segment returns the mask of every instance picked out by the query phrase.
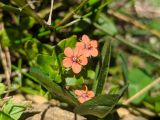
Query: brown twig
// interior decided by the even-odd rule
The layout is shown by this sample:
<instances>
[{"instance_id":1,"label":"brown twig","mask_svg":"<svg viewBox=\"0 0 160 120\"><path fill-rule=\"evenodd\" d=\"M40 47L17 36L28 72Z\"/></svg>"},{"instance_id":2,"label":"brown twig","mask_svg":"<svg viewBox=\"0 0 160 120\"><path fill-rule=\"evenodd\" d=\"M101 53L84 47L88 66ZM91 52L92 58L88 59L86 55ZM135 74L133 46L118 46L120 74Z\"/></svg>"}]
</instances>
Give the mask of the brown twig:
<instances>
[{"instance_id":1,"label":"brown twig","mask_svg":"<svg viewBox=\"0 0 160 120\"><path fill-rule=\"evenodd\" d=\"M13 71L10 76L11 77L17 76L21 76L21 73L17 70L15 71ZM6 78L5 74L0 74L0 79L6 79ZM20 69L24 72L27 72L29 70L26 68Z\"/></svg>"},{"instance_id":2,"label":"brown twig","mask_svg":"<svg viewBox=\"0 0 160 120\"><path fill-rule=\"evenodd\" d=\"M8 90L10 90L11 85L10 76L11 71L9 67L8 69L7 55L6 57L5 53L2 48L1 43L0 45L0 55L3 68L5 73L6 81L8 86ZM7 97L9 93L7 93L6 95ZM7 52L7 54L8 54L8 53ZM10 63L9 62L9 64L10 64Z\"/></svg>"},{"instance_id":3,"label":"brown twig","mask_svg":"<svg viewBox=\"0 0 160 120\"><path fill-rule=\"evenodd\" d=\"M54 1L55 0L51 0L51 5L49 17L47 23L49 25L51 25L52 21L52 14Z\"/></svg>"},{"instance_id":4,"label":"brown twig","mask_svg":"<svg viewBox=\"0 0 160 120\"><path fill-rule=\"evenodd\" d=\"M133 24L134 26L138 28L143 29L158 37L160 38L160 31L158 31L154 29L150 28L144 24L139 21L132 18L128 16L122 14L118 12L113 11L115 10L109 9L108 12L109 14L115 17L117 17L117 18L129 23Z\"/></svg>"},{"instance_id":5,"label":"brown twig","mask_svg":"<svg viewBox=\"0 0 160 120\"><path fill-rule=\"evenodd\" d=\"M11 76L11 59L9 49L8 47L4 47L4 50L6 58L8 70Z\"/></svg>"}]
</instances>

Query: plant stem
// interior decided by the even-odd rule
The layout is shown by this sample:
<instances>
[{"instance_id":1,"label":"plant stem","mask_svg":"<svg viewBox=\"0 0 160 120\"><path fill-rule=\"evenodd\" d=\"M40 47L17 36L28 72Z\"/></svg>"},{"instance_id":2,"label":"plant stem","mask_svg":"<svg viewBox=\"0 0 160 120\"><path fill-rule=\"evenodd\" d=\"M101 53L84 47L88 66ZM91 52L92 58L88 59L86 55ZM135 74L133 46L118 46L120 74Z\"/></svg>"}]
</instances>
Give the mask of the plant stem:
<instances>
[{"instance_id":1,"label":"plant stem","mask_svg":"<svg viewBox=\"0 0 160 120\"><path fill-rule=\"evenodd\" d=\"M121 42L122 42L127 45L142 52L149 55L150 56L151 56L159 60L160 60L160 56L157 54L151 52L146 49L143 48L138 46L138 45L132 43L126 40L125 40L119 36L115 36L114 40L115 39L120 41Z\"/></svg>"},{"instance_id":2,"label":"plant stem","mask_svg":"<svg viewBox=\"0 0 160 120\"><path fill-rule=\"evenodd\" d=\"M49 17L47 23L49 25L51 25L52 19L52 14L53 8L54 0L51 0L51 5Z\"/></svg>"},{"instance_id":3,"label":"plant stem","mask_svg":"<svg viewBox=\"0 0 160 120\"><path fill-rule=\"evenodd\" d=\"M11 71L10 64L12 64L8 62L12 62L10 60L10 56L9 51L5 52L7 51L3 51L2 46L0 43L0 56L1 60L5 75L7 86L8 84L8 91L10 90L11 86L11 80L10 79ZM7 93L5 96L7 97L9 93Z\"/></svg>"},{"instance_id":4,"label":"plant stem","mask_svg":"<svg viewBox=\"0 0 160 120\"><path fill-rule=\"evenodd\" d=\"M160 83L160 77L158 78L144 88L134 95L127 100L122 104L127 105L137 98L144 94L146 92L150 90L151 88Z\"/></svg>"},{"instance_id":5,"label":"plant stem","mask_svg":"<svg viewBox=\"0 0 160 120\"><path fill-rule=\"evenodd\" d=\"M20 4L19 6L21 7L18 8L4 4L5 3L0 2L0 8L1 8L6 11L10 12L14 12L20 14L25 14L32 17L43 26L45 26L45 27L50 29L53 30L54 30L53 26L48 25L45 21L36 14L32 9L27 6L24 7L24 6ZM19 0L15 0L15 2L18 3L16 1L20 1Z\"/></svg>"},{"instance_id":6,"label":"plant stem","mask_svg":"<svg viewBox=\"0 0 160 120\"><path fill-rule=\"evenodd\" d=\"M138 45L132 43L117 35L116 37L115 35L115 37L106 32L105 30L100 27L102 26L97 25L99 24L94 23L94 26L99 29L101 30L111 37L112 39L117 40L133 48L139 50L137 51L141 51L141 52L146 54L150 56L155 58L156 59L160 60L160 55L153 53L149 51L148 50L138 46Z\"/></svg>"},{"instance_id":7,"label":"plant stem","mask_svg":"<svg viewBox=\"0 0 160 120\"><path fill-rule=\"evenodd\" d=\"M60 30L64 28L68 27L80 21L81 20L82 20L90 16L94 13L100 10L109 4L112 0L107 0L107 1L96 9L90 12L85 14L85 15L82 16L77 19L74 20L70 22L65 25L61 26L59 24L56 28L55 26L56 30ZM73 13L73 15L74 15L74 14Z\"/></svg>"},{"instance_id":8,"label":"plant stem","mask_svg":"<svg viewBox=\"0 0 160 120\"><path fill-rule=\"evenodd\" d=\"M76 7L77 8L67 14L58 24L58 26L60 26L67 22L75 13L85 5L88 1L89 0L83 0L80 5Z\"/></svg>"},{"instance_id":9,"label":"plant stem","mask_svg":"<svg viewBox=\"0 0 160 120\"><path fill-rule=\"evenodd\" d=\"M126 16L120 13L116 12L111 9L109 9L108 12L109 14L115 17L117 17L117 18L129 23L133 24L134 26L138 28L143 29L158 37L160 38L160 31L158 31L154 29L150 28L144 24L139 21L136 20L128 16Z\"/></svg>"},{"instance_id":10,"label":"plant stem","mask_svg":"<svg viewBox=\"0 0 160 120\"><path fill-rule=\"evenodd\" d=\"M10 11L21 14L23 13L23 9L22 11L19 9L18 8L7 5L1 2L0 3L0 8L1 8L6 11L9 11L10 13Z\"/></svg>"}]
</instances>

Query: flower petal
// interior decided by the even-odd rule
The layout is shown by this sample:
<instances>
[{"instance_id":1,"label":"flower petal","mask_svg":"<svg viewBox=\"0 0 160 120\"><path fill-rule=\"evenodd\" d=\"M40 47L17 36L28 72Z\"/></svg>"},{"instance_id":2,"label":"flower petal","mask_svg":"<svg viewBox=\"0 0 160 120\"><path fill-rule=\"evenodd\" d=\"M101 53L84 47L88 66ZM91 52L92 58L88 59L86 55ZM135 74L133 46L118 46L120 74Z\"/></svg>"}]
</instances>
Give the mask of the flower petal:
<instances>
[{"instance_id":1,"label":"flower petal","mask_svg":"<svg viewBox=\"0 0 160 120\"><path fill-rule=\"evenodd\" d=\"M79 73L80 72L82 68L80 64L76 63L73 63L72 65L72 69L74 73Z\"/></svg>"},{"instance_id":2,"label":"flower petal","mask_svg":"<svg viewBox=\"0 0 160 120\"><path fill-rule=\"evenodd\" d=\"M66 67L71 67L73 62L72 62L71 58L65 58L63 61L63 66Z\"/></svg>"},{"instance_id":3,"label":"flower petal","mask_svg":"<svg viewBox=\"0 0 160 120\"><path fill-rule=\"evenodd\" d=\"M85 46L83 42L77 42L76 45L76 47L80 49L84 49Z\"/></svg>"},{"instance_id":4,"label":"flower petal","mask_svg":"<svg viewBox=\"0 0 160 120\"><path fill-rule=\"evenodd\" d=\"M95 95L96 94L92 91L88 91L87 93L89 98L93 98Z\"/></svg>"},{"instance_id":5,"label":"flower petal","mask_svg":"<svg viewBox=\"0 0 160 120\"><path fill-rule=\"evenodd\" d=\"M73 51L70 47L66 47L68 48L65 48L64 52L65 56L70 57L74 56L73 55Z\"/></svg>"},{"instance_id":6,"label":"flower petal","mask_svg":"<svg viewBox=\"0 0 160 120\"><path fill-rule=\"evenodd\" d=\"M85 98L81 97L79 97L78 100L80 103L83 103L87 100Z\"/></svg>"},{"instance_id":7,"label":"flower petal","mask_svg":"<svg viewBox=\"0 0 160 120\"><path fill-rule=\"evenodd\" d=\"M97 48L98 46L98 42L96 40L92 40L90 43L92 47Z\"/></svg>"},{"instance_id":8,"label":"flower petal","mask_svg":"<svg viewBox=\"0 0 160 120\"><path fill-rule=\"evenodd\" d=\"M83 55L87 57L91 56L90 55L90 50L87 49L83 49Z\"/></svg>"},{"instance_id":9,"label":"flower petal","mask_svg":"<svg viewBox=\"0 0 160 120\"><path fill-rule=\"evenodd\" d=\"M85 98L85 102L93 98L87 97Z\"/></svg>"},{"instance_id":10,"label":"flower petal","mask_svg":"<svg viewBox=\"0 0 160 120\"><path fill-rule=\"evenodd\" d=\"M81 90L75 90L74 92L77 96L81 96L83 93L83 91Z\"/></svg>"},{"instance_id":11,"label":"flower petal","mask_svg":"<svg viewBox=\"0 0 160 120\"><path fill-rule=\"evenodd\" d=\"M81 66L82 65L86 65L88 62L88 60L86 56L83 55L79 57L80 61Z\"/></svg>"},{"instance_id":12,"label":"flower petal","mask_svg":"<svg viewBox=\"0 0 160 120\"><path fill-rule=\"evenodd\" d=\"M84 34L82 37L82 43L83 41L86 45L87 44L91 41L90 40L88 36Z\"/></svg>"},{"instance_id":13,"label":"flower petal","mask_svg":"<svg viewBox=\"0 0 160 120\"><path fill-rule=\"evenodd\" d=\"M94 57L98 56L98 50L96 48L92 48L90 51L90 54Z\"/></svg>"},{"instance_id":14,"label":"flower petal","mask_svg":"<svg viewBox=\"0 0 160 120\"><path fill-rule=\"evenodd\" d=\"M77 57L81 56L83 53L83 52L82 48L78 47L77 46L74 50L74 56Z\"/></svg>"}]
</instances>

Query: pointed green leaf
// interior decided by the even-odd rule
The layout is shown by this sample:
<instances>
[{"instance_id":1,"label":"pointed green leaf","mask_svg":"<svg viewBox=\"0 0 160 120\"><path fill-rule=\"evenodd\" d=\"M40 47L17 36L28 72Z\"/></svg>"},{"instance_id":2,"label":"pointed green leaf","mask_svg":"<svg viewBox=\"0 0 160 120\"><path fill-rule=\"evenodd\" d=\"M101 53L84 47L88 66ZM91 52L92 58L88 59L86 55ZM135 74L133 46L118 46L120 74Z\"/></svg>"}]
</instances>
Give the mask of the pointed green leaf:
<instances>
[{"instance_id":1,"label":"pointed green leaf","mask_svg":"<svg viewBox=\"0 0 160 120\"><path fill-rule=\"evenodd\" d=\"M101 61L99 61L98 66L98 70L97 68L96 73L95 77L96 77L93 85L93 89L97 95L100 94L102 93L100 92L102 92L105 81L108 75L110 61L111 51L111 44L110 40L106 40L104 45L102 49L101 56Z\"/></svg>"},{"instance_id":2,"label":"pointed green leaf","mask_svg":"<svg viewBox=\"0 0 160 120\"><path fill-rule=\"evenodd\" d=\"M100 95L82 104L78 106L74 109L75 112L81 115L92 115L96 116L100 118L103 118L111 112L117 103L120 98L123 94L128 86L129 85L127 85L123 87L122 90L118 93L120 94L112 94Z\"/></svg>"},{"instance_id":3,"label":"pointed green leaf","mask_svg":"<svg viewBox=\"0 0 160 120\"><path fill-rule=\"evenodd\" d=\"M78 105L78 101L71 95L63 89L58 85L52 81L49 77L50 76L48 76L40 69L36 67L35 67L30 70L32 71L30 71L34 78L35 77L39 83L43 85L46 89L48 89L49 92L54 96L61 100L65 101L71 105L73 106L77 106Z\"/></svg>"}]
</instances>

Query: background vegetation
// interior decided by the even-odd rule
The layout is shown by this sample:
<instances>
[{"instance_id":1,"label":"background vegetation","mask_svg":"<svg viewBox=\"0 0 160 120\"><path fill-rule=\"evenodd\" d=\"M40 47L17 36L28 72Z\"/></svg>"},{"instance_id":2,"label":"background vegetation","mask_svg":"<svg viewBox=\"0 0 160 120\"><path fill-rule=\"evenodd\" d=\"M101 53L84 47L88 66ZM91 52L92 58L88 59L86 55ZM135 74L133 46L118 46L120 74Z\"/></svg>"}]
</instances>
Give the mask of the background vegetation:
<instances>
[{"instance_id":1,"label":"background vegetation","mask_svg":"<svg viewBox=\"0 0 160 120\"><path fill-rule=\"evenodd\" d=\"M81 38L82 34L87 34L92 39L98 40L99 44L99 51L101 51L103 46L110 42L110 51L104 51L103 55L107 54L110 59L110 64L104 74L108 72L108 76L104 76L106 81L104 86L103 93L115 93L127 84L129 84L128 88L121 100L118 102L123 104L124 107L133 112L132 110L137 111L141 115L148 119L160 119L158 118L160 111L160 65L160 10L159 8L160 4L159 0L120 0L55 0L53 4L53 11L51 16L49 15L51 10L51 0L3 0L0 3L0 84L0 90L1 102L5 103L4 97L13 96L19 93L24 95L29 94L44 96L49 100L54 97L40 84L37 82L29 71L33 66L38 65L47 71L52 79L56 83L61 83L61 76L57 75L59 71L54 70L55 58L53 57L48 57L53 55L53 46L61 44L62 39L72 42ZM90 64L91 71L89 71L89 78L94 78L95 64ZM97 64L98 58L94 58L93 63ZM23 111L24 106L29 106L25 104L23 107L17 108ZM11 116L14 119L19 119L21 112L18 117ZM80 84L78 83L70 83L69 81L68 85L73 84ZM107 60L106 63L108 65Z\"/></svg>"}]
</instances>

